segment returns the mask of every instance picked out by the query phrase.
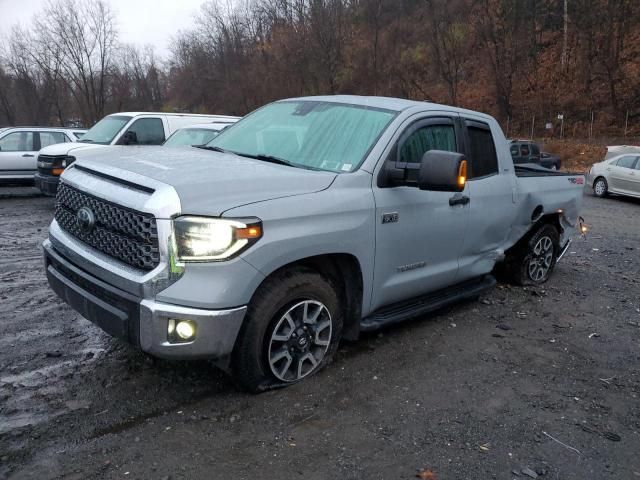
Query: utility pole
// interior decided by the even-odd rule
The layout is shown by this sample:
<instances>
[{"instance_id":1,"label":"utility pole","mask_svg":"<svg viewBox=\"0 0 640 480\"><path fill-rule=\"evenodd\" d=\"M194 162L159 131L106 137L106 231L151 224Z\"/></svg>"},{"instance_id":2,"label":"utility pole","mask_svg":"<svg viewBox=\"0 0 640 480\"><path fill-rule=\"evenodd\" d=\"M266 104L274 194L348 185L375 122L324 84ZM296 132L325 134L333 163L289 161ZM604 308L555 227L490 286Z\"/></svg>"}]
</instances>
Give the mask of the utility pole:
<instances>
[{"instance_id":1,"label":"utility pole","mask_svg":"<svg viewBox=\"0 0 640 480\"><path fill-rule=\"evenodd\" d=\"M624 136L625 138L627 137L628 123L629 112L627 108L625 122Z\"/></svg>"},{"instance_id":2,"label":"utility pole","mask_svg":"<svg viewBox=\"0 0 640 480\"><path fill-rule=\"evenodd\" d=\"M591 110L591 118L589 134L589 143L591 143L593 135L593 130L594 116L594 112L595 111Z\"/></svg>"},{"instance_id":3,"label":"utility pole","mask_svg":"<svg viewBox=\"0 0 640 480\"><path fill-rule=\"evenodd\" d=\"M531 129L530 141L531 140L533 140L534 131L535 119L535 113L532 118Z\"/></svg>"},{"instance_id":4,"label":"utility pole","mask_svg":"<svg viewBox=\"0 0 640 480\"><path fill-rule=\"evenodd\" d=\"M564 69L567 59L568 37L568 0L564 0L564 4L563 27L563 47L561 59L561 65Z\"/></svg>"}]
</instances>

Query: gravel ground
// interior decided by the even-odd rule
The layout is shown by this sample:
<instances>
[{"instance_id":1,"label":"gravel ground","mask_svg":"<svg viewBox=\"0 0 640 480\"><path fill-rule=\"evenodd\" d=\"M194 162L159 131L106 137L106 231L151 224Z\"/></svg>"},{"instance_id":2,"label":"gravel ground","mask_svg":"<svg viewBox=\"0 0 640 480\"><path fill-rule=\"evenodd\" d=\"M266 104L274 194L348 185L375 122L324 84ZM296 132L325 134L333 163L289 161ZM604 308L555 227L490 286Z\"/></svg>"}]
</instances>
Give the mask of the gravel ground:
<instances>
[{"instance_id":1,"label":"gravel ground","mask_svg":"<svg viewBox=\"0 0 640 480\"><path fill-rule=\"evenodd\" d=\"M476 302L465 303L342 346L332 366L297 386L252 397L236 391L228 379L208 363L155 361L107 336L56 298L47 286L38 249L52 215L53 199L37 196L32 188L0 188L0 294L3 330L0 340L0 478L146 478L269 479L273 478L338 479L411 479L422 469L422 478L455 479L546 479L640 479L640 201L586 197L583 213L592 230L587 241L577 239L544 288L517 288L502 284Z\"/></svg>"}]
</instances>

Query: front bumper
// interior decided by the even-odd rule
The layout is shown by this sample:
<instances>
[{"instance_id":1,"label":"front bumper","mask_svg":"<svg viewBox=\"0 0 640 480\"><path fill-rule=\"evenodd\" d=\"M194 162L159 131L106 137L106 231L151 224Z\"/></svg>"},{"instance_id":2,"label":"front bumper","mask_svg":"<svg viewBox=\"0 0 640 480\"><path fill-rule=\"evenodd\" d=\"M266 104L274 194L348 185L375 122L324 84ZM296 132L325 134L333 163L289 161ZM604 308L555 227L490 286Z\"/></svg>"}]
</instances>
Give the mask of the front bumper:
<instances>
[{"instance_id":1,"label":"front bumper","mask_svg":"<svg viewBox=\"0 0 640 480\"><path fill-rule=\"evenodd\" d=\"M60 181L60 177L55 176L51 175L44 175L40 173L36 173L34 177L34 182L36 187L44 194L48 196L55 196L57 192L58 186Z\"/></svg>"},{"instance_id":2,"label":"front bumper","mask_svg":"<svg viewBox=\"0 0 640 480\"><path fill-rule=\"evenodd\" d=\"M213 310L185 307L137 297L103 281L86 272L60 255L53 247L48 239L43 244L46 273L51 288L67 303L83 316L111 335L126 341L157 357L173 359L188 359L201 358L220 359L228 356L232 351L246 311L246 306L228 309L219 309ZM193 341L186 343L170 343L167 336L169 319L193 320L197 326L197 335Z\"/></svg>"}]
</instances>

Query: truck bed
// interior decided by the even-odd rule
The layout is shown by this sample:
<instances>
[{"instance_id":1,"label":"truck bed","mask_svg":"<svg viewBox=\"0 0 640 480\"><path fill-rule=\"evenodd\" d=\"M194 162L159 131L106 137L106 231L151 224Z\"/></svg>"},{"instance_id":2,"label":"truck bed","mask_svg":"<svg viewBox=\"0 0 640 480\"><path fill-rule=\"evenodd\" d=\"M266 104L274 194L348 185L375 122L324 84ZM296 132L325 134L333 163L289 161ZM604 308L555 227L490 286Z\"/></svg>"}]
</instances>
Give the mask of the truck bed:
<instances>
[{"instance_id":1,"label":"truck bed","mask_svg":"<svg viewBox=\"0 0 640 480\"><path fill-rule=\"evenodd\" d=\"M568 172L564 172L556 170L551 170L543 167L539 165L528 163L530 164L514 164L516 177L530 177L553 176L574 176L581 175L583 174Z\"/></svg>"}]
</instances>

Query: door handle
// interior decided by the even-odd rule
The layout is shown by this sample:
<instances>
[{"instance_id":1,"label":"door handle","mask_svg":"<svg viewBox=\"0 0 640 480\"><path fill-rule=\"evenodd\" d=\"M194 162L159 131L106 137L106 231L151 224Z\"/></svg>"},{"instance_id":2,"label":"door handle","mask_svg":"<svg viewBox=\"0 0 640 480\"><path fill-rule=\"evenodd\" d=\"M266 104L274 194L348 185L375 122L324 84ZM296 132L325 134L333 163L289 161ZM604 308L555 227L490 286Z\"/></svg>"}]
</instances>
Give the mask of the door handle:
<instances>
[{"instance_id":1,"label":"door handle","mask_svg":"<svg viewBox=\"0 0 640 480\"><path fill-rule=\"evenodd\" d=\"M23 154L22 157L34 157L34 155L32 154Z\"/></svg>"},{"instance_id":2,"label":"door handle","mask_svg":"<svg viewBox=\"0 0 640 480\"><path fill-rule=\"evenodd\" d=\"M461 205L465 205L469 203L471 199L467 196L460 193L456 193L455 195L449 198L449 204L450 206Z\"/></svg>"}]
</instances>

